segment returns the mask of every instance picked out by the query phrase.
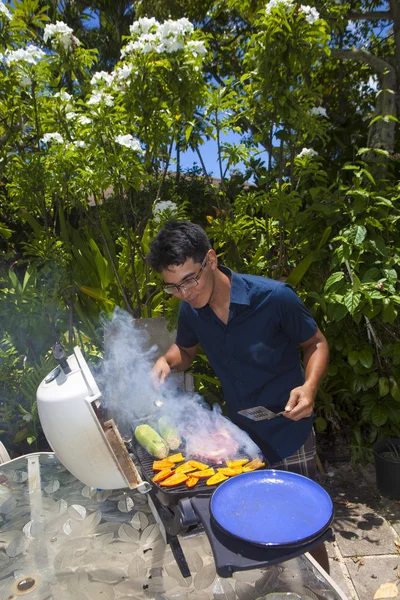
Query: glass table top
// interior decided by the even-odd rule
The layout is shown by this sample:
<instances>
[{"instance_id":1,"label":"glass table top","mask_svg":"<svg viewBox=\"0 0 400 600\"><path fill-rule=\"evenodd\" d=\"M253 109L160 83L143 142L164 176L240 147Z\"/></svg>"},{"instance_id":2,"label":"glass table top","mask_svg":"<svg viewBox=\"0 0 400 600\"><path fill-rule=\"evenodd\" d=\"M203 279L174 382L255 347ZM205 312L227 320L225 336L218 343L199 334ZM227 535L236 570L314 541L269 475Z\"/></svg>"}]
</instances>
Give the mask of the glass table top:
<instances>
[{"instance_id":1,"label":"glass table top","mask_svg":"<svg viewBox=\"0 0 400 600\"><path fill-rule=\"evenodd\" d=\"M280 564L257 570L238 572L228 579L220 578L216 573L211 549L205 533L179 538L191 572L191 577L183 578L168 545L164 541L161 531L152 514L146 495L130 490L99 490L86 486L69 473L53 454L37 453L18 458L0 466L0 599L15 600L20 597L29 600L125 600L131 599L180 600L347 600L345 596L307 554Z\"/></svg>"}]
</instances>

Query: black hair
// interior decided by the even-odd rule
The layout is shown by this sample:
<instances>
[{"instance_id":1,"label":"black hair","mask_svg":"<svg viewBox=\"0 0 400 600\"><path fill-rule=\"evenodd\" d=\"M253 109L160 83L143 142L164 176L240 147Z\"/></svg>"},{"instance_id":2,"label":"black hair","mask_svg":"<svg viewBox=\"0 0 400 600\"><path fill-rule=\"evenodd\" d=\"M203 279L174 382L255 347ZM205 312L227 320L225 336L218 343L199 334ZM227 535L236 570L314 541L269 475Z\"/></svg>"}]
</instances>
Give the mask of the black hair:
<instances>
[{"instance_id":1,"label":"black hair","mask_svg":"<svg viewBox=\"0 0 400 600\"><path fill-rule=\"evenodd\" d=\"M205 232L199 225L186 221L170 221L163 227L151 243L149 254L147 258L151 266L155 271L159 272L173 265L177 266L182 265L190 258L196 263L201 263L212 246Z\"/></svg>"}]
</instances>

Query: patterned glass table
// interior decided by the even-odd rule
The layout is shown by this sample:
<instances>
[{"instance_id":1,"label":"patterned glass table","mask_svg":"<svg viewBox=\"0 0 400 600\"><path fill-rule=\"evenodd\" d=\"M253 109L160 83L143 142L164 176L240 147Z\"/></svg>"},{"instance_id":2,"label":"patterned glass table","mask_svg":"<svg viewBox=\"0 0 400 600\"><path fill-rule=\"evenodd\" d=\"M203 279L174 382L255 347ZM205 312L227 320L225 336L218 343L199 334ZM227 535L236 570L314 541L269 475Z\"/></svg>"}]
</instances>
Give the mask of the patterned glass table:
<instances>
[{"instance_id":1,"label":"patterned glass table","mask_svg":"<svg viewBox=\"0 0 400 600\"><path fill-rule=\"evenodd\" d=\"M69 473L53 454L37 453L18 458L0 466L0 599L15 600L20 597L30 600L111 600L115 599L218 600L347 600L345 596L307 553L295 559L263 569L235 573L231 579L222 579L216 575L210 546L205 534L179 538L193 576L186 579L182 577L169 547L165 543L149 507L146 496L131 490L97 490L84 485Z\"/></svg>"}]
</instances>

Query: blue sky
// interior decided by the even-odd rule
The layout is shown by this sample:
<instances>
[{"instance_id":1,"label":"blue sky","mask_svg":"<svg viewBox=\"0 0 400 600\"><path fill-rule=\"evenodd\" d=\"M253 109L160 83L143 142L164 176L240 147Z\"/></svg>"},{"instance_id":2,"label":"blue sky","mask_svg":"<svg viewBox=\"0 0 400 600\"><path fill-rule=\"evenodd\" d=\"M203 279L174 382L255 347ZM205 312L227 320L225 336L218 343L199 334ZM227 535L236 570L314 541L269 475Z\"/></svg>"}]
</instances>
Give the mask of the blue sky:
<instances>
[{"instance_id":1,"label":"blue sky","mask_svg":"<svg viewBox=\"0 0 400 600\"><path fill-rule=\"evenodd\" d=\"M205 143L200 149L201 154L207 170L208 174L219 178L218 152L217 143L215 140L210 140L205 142ZM184 169L191 168L196 163L200 168L201 166L197 153L190 150L181 154L181 168ZM240 143L240 135L230 131L227 135L221 135L221 142L237 143L236 144ZM237 166L240 170L244 170L244 165L240 162Z\"/></svg>"},{"instance_id":2,"label":"blue sky","mask_svg":"<svg viewBox=\"0 0 400 600\"><path fill-rule=\"evenodd\" d=\"M218 153L217 142L214 140L208 140L200 149L201 153L208 175L219 178L220 174L218 162ZM199 159L196 152L190 150L181 154L181 168L184 170L192 167L195 163L200 167L201 167ZM237 144L241 143L241 136L232 131L225 134L221 134L221 142L224 143ZM265 162L269 158L266 150L258 155L258 158L262 158ZM235 168L244 171L244 167L243 163L238 163ZM171 170L176 170L176 164L171 165ZM174 153L172 158L176 158L176 153ZM224 162L223 167L225 168Z\"/></svg>"}]
</instances>

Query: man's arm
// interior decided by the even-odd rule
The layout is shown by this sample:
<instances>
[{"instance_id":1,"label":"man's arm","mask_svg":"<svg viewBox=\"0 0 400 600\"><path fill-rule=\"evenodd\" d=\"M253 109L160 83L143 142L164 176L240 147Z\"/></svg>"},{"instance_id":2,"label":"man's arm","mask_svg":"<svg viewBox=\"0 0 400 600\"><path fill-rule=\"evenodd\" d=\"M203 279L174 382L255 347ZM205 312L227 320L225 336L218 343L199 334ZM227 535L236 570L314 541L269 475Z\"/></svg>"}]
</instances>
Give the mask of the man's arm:
<instances>
[{"instance_id":1,"label":"man's arm","mask_svg":"<svg viewBox=\"0 0 400 600\"><path fill-rule=\"evenodd\" d=\"M174 343L169 349L164 356L161 356L156 362L152 370L152 375L157 385L163 383L173 369L178 372L187 370L191 365L198 351L199 345L189 348L183 348Z\"/></svg>"},{"instance_id":2,"label":"man's arm","mask_svg":"<svg viewBox=\"0 0 400 600\"><path fill-rule=\"evenodd\" d=\"M305 379L305 383L291 391L289 399L285 409L286 412L284 416L296 421L302 418L308 417L312 414L314 406L314 402L318 387L327 369L329 360L329 349L327 341L325 337L318 328L316 334L311 338L300 345L304 351Z\"/></svg>"}]
</instances>

